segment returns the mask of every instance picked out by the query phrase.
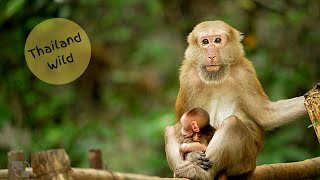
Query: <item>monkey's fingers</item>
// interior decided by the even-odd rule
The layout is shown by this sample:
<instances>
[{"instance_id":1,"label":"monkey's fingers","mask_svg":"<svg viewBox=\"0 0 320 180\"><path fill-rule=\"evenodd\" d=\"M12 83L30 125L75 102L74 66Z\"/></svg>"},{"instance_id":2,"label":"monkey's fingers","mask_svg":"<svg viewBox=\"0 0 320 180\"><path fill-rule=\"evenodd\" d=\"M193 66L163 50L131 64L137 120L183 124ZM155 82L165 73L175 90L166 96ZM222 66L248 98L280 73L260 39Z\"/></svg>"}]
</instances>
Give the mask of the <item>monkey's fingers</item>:
<instances>
[{"instance_id":1,"label":"monkey's fingers","mask_svg":"<svg viewBox=\"0 0 320 180\"><path fill-rule=\"evenodd\" d=\"M196 151L198 152L190 152L188 155L187 159L200 167L204 170L206 171L212 167L212 164L206 156L204 152L200 151Z\"/></svg>"},{"instance_id":2,"label":"monkey's fingers","mask_svg":"<svg viewBox=\"0 0 320 180\"><path fill-rule=\"evenodd\" d=\"M200 156L198 158L197 165L199 165L202 169L206 170L206 171L212 167L212 162L210 162L208 158L206 156L204 152L199 153Z\"/></svg>"},{"instance_id":3,"label":"monkey's fingers","mask_svg":"<svg viewBox=\"0 0 320 180\"><path fill-rule=\"evenodd\" d=\"M212 162L211 162L208 160L204 161L200 161L196 164L199 166L204 170L206 171L212 167Z\"/></svg>"},{"instance_id":4,"label":"monkey's fingers","mask_svg":"<svg viewBox=\"0 0 320 180\"><path fill-rule=\"evenodd\" d=\"M195 158L199 160L202 161L207 162L210 160L206 157L205 153L201 153L197 154L200 155Z\"/></svg>"},{"instance_id":5,"label":"monkey's fingers","mask_svg":"<svg viewBox=\"0 0 320 180\"><path fill-rule=\"evenodd\" d=\"M188 152L186 159L192 162L193 162L199 159L204 158L205 158L205 154L203 152L199 151L194 151L189 153Z\"/></svg>"},{"instance_id":6,"label":"monkey's fingers","mask_svg":"<svg viewBox=\"0 0 320 180\"><path fill-rule=\"evenodd\" d=\"M205 152L199 151L201 152L198 152L199 157L197 158L201 159L199 158L203 159L207 159L206 156Z\"/></svg>"}]
</instances>

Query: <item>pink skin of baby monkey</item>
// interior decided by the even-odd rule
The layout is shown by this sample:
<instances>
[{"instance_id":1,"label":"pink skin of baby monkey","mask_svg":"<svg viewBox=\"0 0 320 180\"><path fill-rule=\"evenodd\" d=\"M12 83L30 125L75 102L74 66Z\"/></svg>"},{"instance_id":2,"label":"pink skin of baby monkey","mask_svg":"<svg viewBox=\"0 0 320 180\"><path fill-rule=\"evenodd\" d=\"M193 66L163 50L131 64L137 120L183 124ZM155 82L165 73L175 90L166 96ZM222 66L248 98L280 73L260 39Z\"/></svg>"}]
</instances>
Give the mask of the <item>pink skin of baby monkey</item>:
<instances>
[{"instance_id":1,"label":"pink skin of baby monkey","mask_svg":"<svg viewBox=\"0 0 320 180\"><path fill-rule=\"evenodd\" d=\"M195 115L190 116L186 115L187 113L181 117L181 122L182 126L181 131L182 135L186 138L191 138L193 142L181 144L180 149L179 148L182 159L185 159L185 155L190 152L197 151L206 151L208 144L208 142L204 134L202 134L201 129L208 125L209 125L209 120L207 119L203 116L197 114Z\"/></svg>"}]
</instances>

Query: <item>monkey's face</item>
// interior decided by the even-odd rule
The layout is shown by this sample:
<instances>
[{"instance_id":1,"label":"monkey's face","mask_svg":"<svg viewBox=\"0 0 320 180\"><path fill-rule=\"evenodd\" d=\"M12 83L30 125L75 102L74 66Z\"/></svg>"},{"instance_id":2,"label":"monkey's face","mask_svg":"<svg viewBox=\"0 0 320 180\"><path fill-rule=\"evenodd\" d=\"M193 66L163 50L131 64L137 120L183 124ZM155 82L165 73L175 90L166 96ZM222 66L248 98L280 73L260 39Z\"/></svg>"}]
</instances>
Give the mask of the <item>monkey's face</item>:
<instances>
[{"instance_id":1,"label":"monkey's face","mask_svg":"<svg viewBox=\"0 0 320 180\"><path fill-rule=\"evenodd\" d=\"M200 36L197 38L197 42L199 46L202 50L205 55L205 56L204 60L203 58L201 64L201 68L205 70L209 73L214 72L218 72L224 65L222 59L220 55L220 49L225 46L226 40L226 36L223 34L216 34L210 33L212 34L204 34Z\"/></svg>"},{"instance_id":2,"label":"monkey's face","mask_svg":"<svg viewBox=\"0 0 320 180\"><path fill-rule=\"evenodd\" d=\"M197 64L197 68L198 74L202 81L208 84L213 83L218 84L224 81L228 74L230 69L230 66L235 63L237 57L243 54L242 46L240 42L241 38L239 35L238 31L233 28L227 24L221 21L209 21L201 23L195 27L188 37L189 45L185 53L186 59L196 60Z\"/></svg>"},{"instance_id":3,"label":"monkey's face","mask_svg":"<svg viewBox=\"0 0 320 180\"><path fill-rule=\"evenodd\" d=\"M198 45L203 55L202 57L198 59L198 74L203 81L207 83L210 83L221 82L224 78L228 72L229 68L229 62L226 62L224 58L221 55L221 51L224 47L227 40L227 39L226 35L219 33L209 33L207 34L203 34L198 37L197 40Z\"/></svg>"}]
</instances>

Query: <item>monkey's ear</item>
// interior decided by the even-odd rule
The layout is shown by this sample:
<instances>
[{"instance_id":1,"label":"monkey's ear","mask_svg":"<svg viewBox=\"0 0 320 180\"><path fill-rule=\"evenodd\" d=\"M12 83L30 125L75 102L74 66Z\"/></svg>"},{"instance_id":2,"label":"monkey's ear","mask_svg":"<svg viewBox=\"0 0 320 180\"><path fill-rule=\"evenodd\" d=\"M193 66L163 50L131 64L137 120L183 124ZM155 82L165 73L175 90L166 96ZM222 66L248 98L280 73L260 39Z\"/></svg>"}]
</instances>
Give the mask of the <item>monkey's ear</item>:
<instances>
[{"instance_id":1,"label":"monkey's ear","mask_svg":"<svg viewBox=\"0 0 320 180\"><path fill-rule=\"evenodd\" d=\"M244 38L244 33L243 33L239 31L238 30L239 41L242 41Z\"/></svg>"},{"instance_id":2,"label":"monkey's ear","mask_svg":"<svg viewBox=\"0 0 320 180\"><path fill-rule=\"evenodd\" d=\"M192 130L195 132L199 132L200 130L196 121L192 121L191 124Z\"/></svg>"},{"instance_id":3,"label":"monkey's ear","mask_svg":"<svg viewBox=\"0 0 320 180\"><path fill-rule=\"evenodd\" d=\"M187 38L187 42L191 45L195 44L196 42L196 38L193 33L192 31L188 36Z\"/></svg>"}]
</instances>

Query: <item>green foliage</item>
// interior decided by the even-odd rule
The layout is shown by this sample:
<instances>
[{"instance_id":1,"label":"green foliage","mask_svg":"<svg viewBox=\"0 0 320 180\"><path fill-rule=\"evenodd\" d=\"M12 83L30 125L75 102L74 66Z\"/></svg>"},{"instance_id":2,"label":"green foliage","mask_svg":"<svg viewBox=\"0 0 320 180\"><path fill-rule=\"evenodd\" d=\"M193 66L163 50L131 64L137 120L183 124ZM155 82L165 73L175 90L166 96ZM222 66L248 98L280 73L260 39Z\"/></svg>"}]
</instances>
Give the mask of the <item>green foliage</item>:
<instances>
[{"instance_id":1,"label":"green foliage","mask_svg":"<svg viewBox=\"0 0 320 180\"><path fill-rule=\"evenodd\" d=\"M174 104L178 89L178 71L186 44L186 37L196 23L205 20L220 19L232 24L247 36L243 43L248 57L253 63L263 86L272 100L302 95L319 81L319 43L318 10L320 6L317 0L308 1L298 0L290 2L282 1L275 1L269 4L258 1L246 0L209 2L205 4L194 1L160 1L126 0L60 1L38 0L32 1L18 0L0 1L0 52L1 56L0 67L0 168L6 168L6 153L10 150L24 149L27 153L54 148L66 148L74 166L87 168L87 153L90 148L102 148L105 165L112 170L169 177L173 175L167 165L164 151L163 128L174 123ZM24 59L24 43L31 29L44 20L55 17L68 18L83 27L90 38L93 52L90 64L86 71L77 81L61 86L49 85L36 78L29 70ZM319 156L319 146L313 130L306 127L310 124L308 118L284 127L267 133L264 149L257 160L258 164L295 161Z\"/></svg>"},{"instance_id":2,"label":"green foliage","mask_svg":"<svg viewBox=\"0 0 320 180\"><path fill-rule=\"evenodd\" d=\"M281 131L267 133L266 145L263 150L257 161L258 164L272 163L276 163L288 161L288 160L293 161L298 161L306 159L312 157L311 153L304 147L295 142L300 137L304 137L304 130L306 126L305 125L303 130L301 127L301 123L299 124L295 123L295 124L281 128Z\"/></svg>"},{"instance_id":3,"label":"green foliage","mask_svg":"<svg viewBox=\"0 0 320 180\"><path fill-rule=\"evenodd\" d=\"M5 13L7 17L11 17L12 16L22 9L24 5L25 1L26 0L12 0L8 2L5 11L6 9Z\"/></svg>"}]
</instances>

